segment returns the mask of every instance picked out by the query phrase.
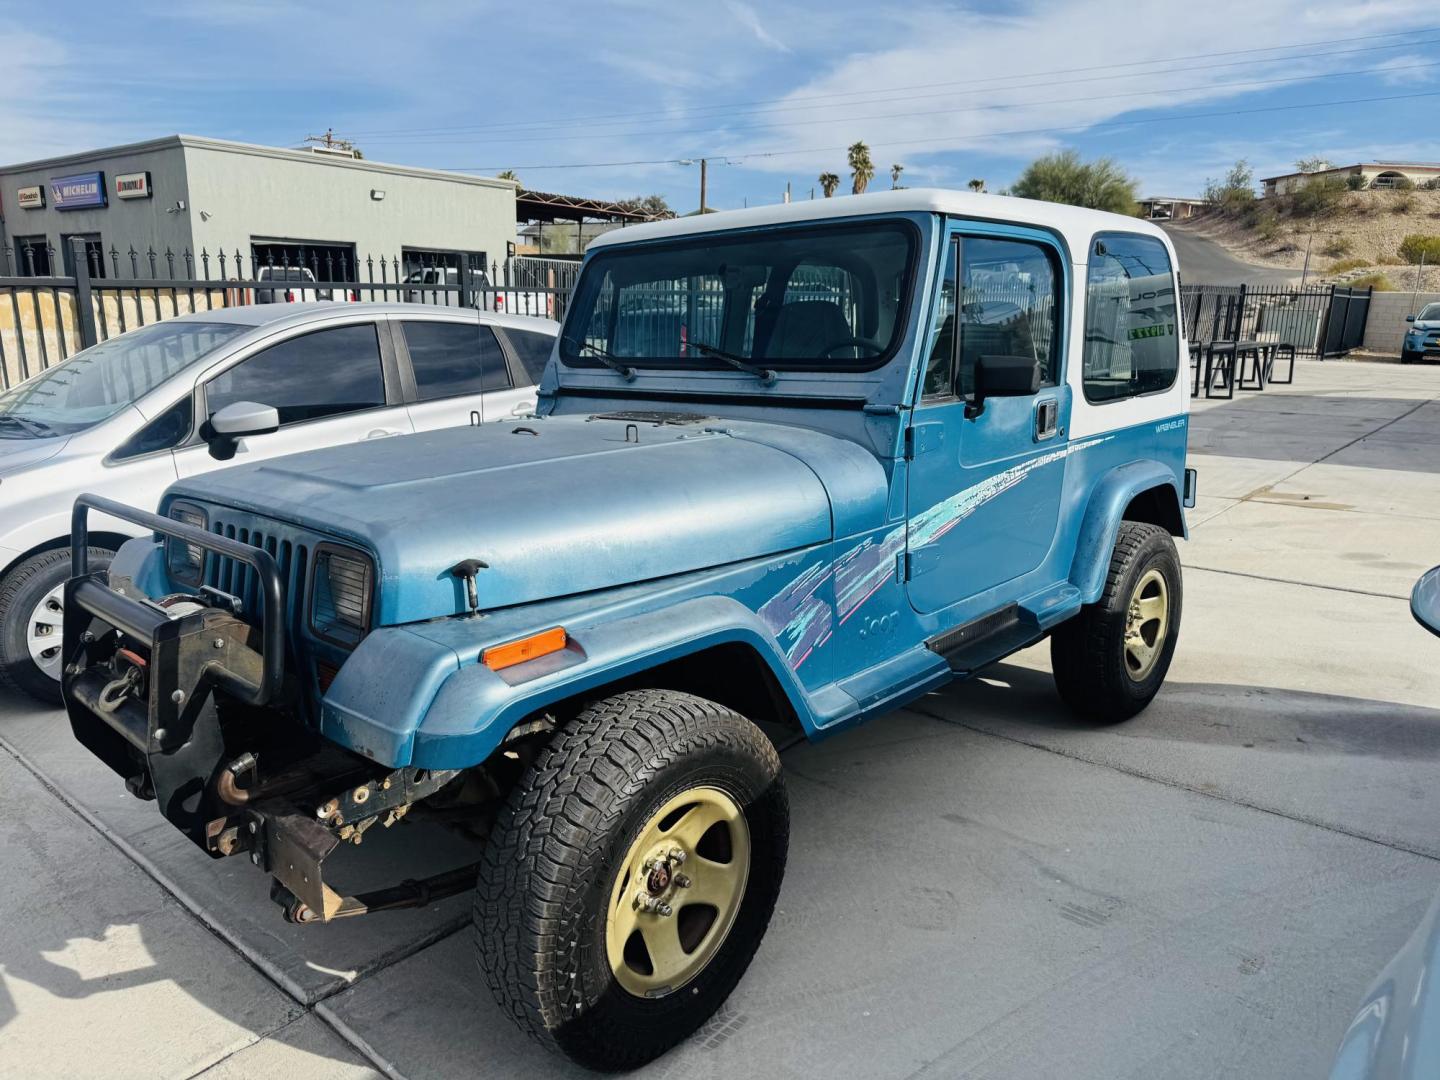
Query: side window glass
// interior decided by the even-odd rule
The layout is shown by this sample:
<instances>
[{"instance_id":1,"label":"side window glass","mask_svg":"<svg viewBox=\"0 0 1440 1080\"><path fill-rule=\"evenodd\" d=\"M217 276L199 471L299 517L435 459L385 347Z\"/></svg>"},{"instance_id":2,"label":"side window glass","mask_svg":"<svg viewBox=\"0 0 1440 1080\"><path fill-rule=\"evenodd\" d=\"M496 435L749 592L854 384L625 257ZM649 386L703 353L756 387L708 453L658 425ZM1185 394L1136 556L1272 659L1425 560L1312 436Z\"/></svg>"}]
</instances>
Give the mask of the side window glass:
<instances>
[{"instance_id":1,"label":"side window glass","mask_svg":"<svg viewBox=\"0 0 1440 1080\"><path fill-rule=\"evenodd\" d=\"M404 321L402 326L414 373L419 401L427 401L508 388L510 381L503 355L491 327L468 322Z\"/></svg>"},{"instance_id":2,"label":"side window glass","mask_svg":"<svg viewBox=\"0 0 1440 1080\"><path fill-rule=\"evenodd\" d=\"M948 254L937 301L937 308L931 330L931 343L923 387L923 397L929 399L951 396L954 392L953 377L957 256L958 244L952 241L947 244Z\"/></svg>"},{"instance_id":3,"label":"side window glass","mask_svg":"<svg viewBox=\"0 0 1440 1080\"><path fill-rule=\"evenodd\" d=\"M554 342L554 338L546 335L532 332L507 329L505 332L525 372L529 382L538 384L549 360Z\"/></svg>"},{"instance_id":4,"label":"side window glass","mask_svg":"<svg viewBox=\"0 0 1440 1080\"><path fill-rule=\"evenodd\" d=\"M285 341L256 354L213 379L206 387L207 416L236 401L252 401L276 407L282 426L342 414L381 407L386 403L380 351L374 323L364 323L315 332Z\"/></svg>"},{"instance_id":5,"label":"side window glass","mask_svg":"<svg viewBox=\"0 0 1440 1080\"><path fill-rule=\"evenodd\" d=\"M193 423L193 395L187 394L184 398L157 416L118 448L113 455L113 460L123 460L173 448L181 443L189 436Z\"/></svg>"},{"instance_id":6,"label":"side window glass","mask_svg":"<svg viewBox=\"0 0 1440 1080\"><path fill-rule=\"evenodd\" d=\"M1086 400L1096 404L1163 390L1173 385L1179 369L1179 338L1174 280L1165 246L1156 238L1123 234L1100 234L1092 247L1088 269L1083 366L1083 387Z\"/></svg>"},{"instance_id":7,"label":"side window glass","mask_svg":"<svg viewBox=\"0 0 1440 1080\"><path fill-rule=\"evenodd\" d=\"M1043 386L1055 385L1057 377L1056 319L1059 276L1049 249L1027 241L964 236L961 241L961 304L957 322L959 334L959 383L961 395L973 393L976 364L981 356L1010 356L1030 358L1041 362Z\"/></svg>"}]
</instances>

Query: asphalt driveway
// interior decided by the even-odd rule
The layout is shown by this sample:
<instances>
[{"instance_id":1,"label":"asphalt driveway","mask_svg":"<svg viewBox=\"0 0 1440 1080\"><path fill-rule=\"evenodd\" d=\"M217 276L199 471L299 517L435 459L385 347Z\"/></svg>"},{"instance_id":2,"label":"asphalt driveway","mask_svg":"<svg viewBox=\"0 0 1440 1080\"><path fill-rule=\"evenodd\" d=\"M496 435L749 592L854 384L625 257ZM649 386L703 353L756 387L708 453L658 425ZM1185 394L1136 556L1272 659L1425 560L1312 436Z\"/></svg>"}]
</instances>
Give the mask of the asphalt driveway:
<instances>
[{"instance_id":1,"label":"asphalt driveway","mask_svg":"<svg viewBox=\"0 0 1440 1080\"><path fill-rule=\"evenodd\" d=\"M1148 712L1123 726L1093 730L1070 721L1052 690L1043 646L855 731L786 754L794 828L790 870L771 931L744 983L706 1030L640 1076L1106 1078L1317 1077L1370 981L1419 920L1440 881L1440 644L1411 622L1405 601L1411 582L1440 557L1440 371L1396 366L1301 362L1293 386L1197 406L1190 431L1202 498L1190 518L1183 631L1168 685ZM266 896L266 883L242 859L210 863L73 744L60 714L6 697L0 712L0 1076L493 1077L582 1075L531 1047L489 1003L470 957L467 899L325 927L288 927ZM463 856L454 837L402 826L360 849L355 885L399 859L410 874Z\"/></svg>"}]
</instances>

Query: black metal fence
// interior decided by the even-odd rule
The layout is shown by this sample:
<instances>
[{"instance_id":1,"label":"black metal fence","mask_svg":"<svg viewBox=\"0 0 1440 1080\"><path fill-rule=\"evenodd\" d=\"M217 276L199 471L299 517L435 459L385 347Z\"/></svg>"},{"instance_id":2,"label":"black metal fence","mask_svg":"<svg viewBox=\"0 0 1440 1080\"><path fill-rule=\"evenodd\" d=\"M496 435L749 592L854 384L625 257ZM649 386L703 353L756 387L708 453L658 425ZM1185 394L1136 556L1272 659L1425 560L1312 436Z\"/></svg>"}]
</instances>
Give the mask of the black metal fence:
<instances>
[{"instance_id":1,"label":"black metal fence","mask_svg":"<svg viewBox=\"0 0 1440 1080\"><path fill-rule=\"evenodd\" d=\"M272 303L377 301L432 304L561 319L579 265L559 260L517 257L485 267L463 259L455 266L440 256L351 258L344 251L291 259L288 250L270 250L264 258L224 252L120 251L113 247L107 252L77 239L66 263L75 267L73 276L54 273L62 264L54 248L6 249L7 262L26 276L0 277L0 390L5 390L85 348L138 327L180 315L242 305Z\"/></svg>"},{"instance_id":2,"label":"black metal fence","mask_svg":"<svg viewBox=\"0 0 1440 1080\"><path fill-rule=\"evenodd\" d=\"M1322 359L1342 356L1362 344L1372 290L1330 286L1295 288L1279 286L1240 286L1182 285L1182 301L1187 339L1198 342L1256 340L1294 345L1298 355Z\"/></svg>"}]
</instances>

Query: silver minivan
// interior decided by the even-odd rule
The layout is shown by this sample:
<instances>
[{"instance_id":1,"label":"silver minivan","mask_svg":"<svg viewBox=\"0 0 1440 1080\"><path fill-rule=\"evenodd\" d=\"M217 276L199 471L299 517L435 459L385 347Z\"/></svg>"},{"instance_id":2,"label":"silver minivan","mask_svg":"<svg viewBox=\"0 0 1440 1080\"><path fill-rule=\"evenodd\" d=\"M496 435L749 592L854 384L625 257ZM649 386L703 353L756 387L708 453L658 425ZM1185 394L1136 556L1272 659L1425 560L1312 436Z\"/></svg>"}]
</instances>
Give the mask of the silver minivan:
<instances>
[{"instance_id":1,"label":"silver minivan","mask_svg":"<svg viewBox=\"0 0 1440 1080\"><path fill-rule=\"evenodd\" d=\"M98 344L0 395L0 680L47 702L58 702L64 583L69 576L70 511L77 494L91 490L152 510L171 481L210 470L326 446L525 415L535 407L535 389L559 326L552 321L437 306L393 303L332 304L318 303L238 307L197 313L149 325ZM104 518L91 528L91 561L102 565L136 527Z\"/></svg>"}]
</instances>

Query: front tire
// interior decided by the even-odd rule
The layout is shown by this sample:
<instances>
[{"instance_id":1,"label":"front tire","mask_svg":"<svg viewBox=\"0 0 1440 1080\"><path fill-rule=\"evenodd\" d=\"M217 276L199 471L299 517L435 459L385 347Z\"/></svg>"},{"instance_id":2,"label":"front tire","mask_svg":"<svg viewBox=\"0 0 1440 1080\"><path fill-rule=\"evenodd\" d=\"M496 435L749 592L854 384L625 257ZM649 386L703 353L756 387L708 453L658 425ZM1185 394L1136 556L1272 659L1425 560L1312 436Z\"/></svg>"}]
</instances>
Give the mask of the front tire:
<instances>
[{"instance_id":1,"label":"front tire","mask_svg":"<svg viewBox=\"0 0 1440 1080\"><path fill-rule=\"evenodd\" d=\"M1129 719L1143 710L1159 691L1170 665L1179 632L1182 601L1181 567L1173 541L1167 530L1149 523L1122 521L1101 598L1055 630L1051 637L1052 668L1058 692L1069 708L1083 719L1097 723L1113 723Z\"/></svg>"},{"instance_id":2,"label":"front tire","mask_svg":"<svg viewBox=\"0 0 1440 1080\"><path fill-rule=\"evenodd\" d=\"M742 977L766 930L783 878L788 840L788 806L777 751L755 724L714 702L675 691L635 690L593 703L560 729L508 797L483 856L474 908L475 943L481 969L501 1009L543 1045L593 1069L618 1070L639 1067L684 1040L714 1013Z\"/></svg>"},{"instance_id":3,"label":"front tire","mask_svg":"<svg viewBox=\"0 0 1440 1080\"><path fill-rule=\"evenodd\" d=\"M1422 354L1409 350L1401 350L1400 363L1406 365L1417 363L1421 360Z\"/></svg>"},{"instance_id":4,"label":"front tire","mask_svg":"<svg viewBox=\"0 0 1440 1080\"><path fill-rule=\"evenodd\" d=\"M0 684L23 692L47 705L61 705L60 682L64 587L72 572L69 547L39 553L17 564L0 582ZM91 547L87 550L91 571L104 571L115 554L110 549Z\"/></svg>"}]
</instances>

